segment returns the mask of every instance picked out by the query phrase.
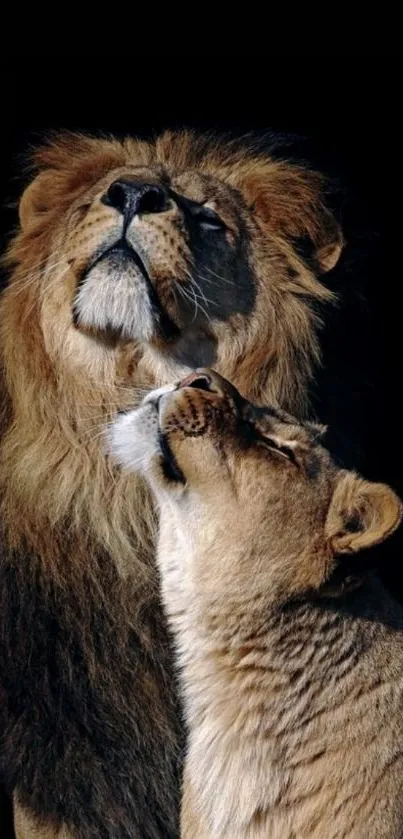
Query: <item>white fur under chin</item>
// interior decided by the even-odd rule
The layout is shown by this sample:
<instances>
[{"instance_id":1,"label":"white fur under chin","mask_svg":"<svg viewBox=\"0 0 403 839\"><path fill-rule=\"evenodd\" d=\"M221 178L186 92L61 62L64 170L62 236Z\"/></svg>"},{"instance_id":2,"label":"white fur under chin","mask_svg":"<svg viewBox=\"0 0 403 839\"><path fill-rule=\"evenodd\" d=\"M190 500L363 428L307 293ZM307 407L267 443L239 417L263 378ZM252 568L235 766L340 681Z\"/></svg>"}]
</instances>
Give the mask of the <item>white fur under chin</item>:
<instances>
[{"instance_id":1,"label":"white fur under chin","mask_svg":"<svg viewBox=\"0 0 403 839\"><path fill-rule=\"evenodd\" d=\"M101 331L110 330L121 333L123 337L139 341L149 341L153 336L155 329L146 282L134 265L127 263L124 268L113 257L96 265L85 278L76 296L75 307L78 319L78 325Z\"/></svg>"},{"instance_id":2,"label":"white fur under chin","mask_svg":"<svg viewBox=\"0 0 403 839\"><path fill-rule=\"evenodd\" d=\"M146 473L152 459L159 452L158 439L158 415L154 404L148 403L133 411L119 415L108 430L108 446L113 457L120 466L131 471Z\"/></svg>"},{"instance_id":3,"label":"white fur under chin","mask_svg":"<svg viewBox=\"0 0 403 839\"><path fill-rule=\"evenodd\" d=\"M159 432L158 411L156 404L159 398L175 389L175 385L170 384L154 390L147 395L139 408L119 415L113 423L109 426L107 436L109 449L116 462L123 468L144 474L148 472L152 460L159 452Z\"/></svg>"}]
</instances>

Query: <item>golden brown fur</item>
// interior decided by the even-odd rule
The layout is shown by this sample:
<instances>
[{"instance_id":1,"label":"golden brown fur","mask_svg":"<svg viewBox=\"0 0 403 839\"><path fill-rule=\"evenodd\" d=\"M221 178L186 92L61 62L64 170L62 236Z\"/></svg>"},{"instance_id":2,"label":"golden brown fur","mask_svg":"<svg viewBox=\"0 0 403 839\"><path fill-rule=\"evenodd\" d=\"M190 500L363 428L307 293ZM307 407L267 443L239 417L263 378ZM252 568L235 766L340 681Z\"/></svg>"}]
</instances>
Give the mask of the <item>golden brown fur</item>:
<instances>
[{"instance_id":1,"label":"golden brown fur","mask_svg":"<svg viewBox=\"0 0 403 839\"><path fill-rule=\"evenodd\" d=\"M0 648L7 707L3 728L2 771L24 806L58 826L64 823L81 838L106 838L175 836L176 790L179 755L180 729L170 668L170 651L159 607L153 560L154 513L148 492L139 477L120 473L105 453L101 429L114 413L142 396L145 390L197 365L199 349L204 345L219 370L232 377L242 391L262 404L267 400L307 413L307 386L320 359L318 306L334 299L318 276L334 266L341 251L341 234L326 206L321 176L289 163L275 161L250 147L167 133L152 144L129 139L122 142L67 135L54 140L35 155L35 177L23 196L20 208L21 228L7 254L11 281L1 300L2 440L0 453L2 540L2 630ZM117 210L101 201L117 178L136 178L155 184L167 183L193 207L208 204L225 222L220 245L207 241L199 264L183 224L183 211L173 197L165 213L138 216L130 229L141 252L146 252L149 278L175 328L169 341L154 327L137 269L130 262L123 293L106 271L94 274L91 259L121 224ZM126 754L121 771L129 773L126 792L111 759L98 754L99 737L107 739L109 753ZM311 241L309 264L298 255L298 239ZM82 804L82 775L89 779L91 805ZM198 286L188 284L191 265L199 265ZM237 270L244 295L230 285ZM132 293L139 294L143 315L139 317ZM28 661L41 660L40 668L30 673ZM138 744L138 755L129 769L133 745ZM49 739L49 727L65 737ZM124 309L126 321L115 322ZM114 316L107 320L110 300ZM182 296L191 293L191 306ZM147 335L141 332L148 317Z\"/></svg>"},{"instance_id":2,"label":"golden brown fur","mask_svg":"<svg viewBox=\"0 0 403 839\"><path fill-rule=\"evenodd\" d=\"M403 507L391 489L336 467L320 442L321 428L300 424L279 410L257 408L242 400L232 386L210 371L199 371L175 386L150 394L142 407L117 419L111 431L111 447L120 464L144 474L156 495L160 516L158 556L165 607L175 636L188 725L189 743L184 777L182 839L396 839L401 839L403 828L403 612L369 570L364 554L362 561L354 555L381 542L398 527Z\"/></svg>"}]
</instances>

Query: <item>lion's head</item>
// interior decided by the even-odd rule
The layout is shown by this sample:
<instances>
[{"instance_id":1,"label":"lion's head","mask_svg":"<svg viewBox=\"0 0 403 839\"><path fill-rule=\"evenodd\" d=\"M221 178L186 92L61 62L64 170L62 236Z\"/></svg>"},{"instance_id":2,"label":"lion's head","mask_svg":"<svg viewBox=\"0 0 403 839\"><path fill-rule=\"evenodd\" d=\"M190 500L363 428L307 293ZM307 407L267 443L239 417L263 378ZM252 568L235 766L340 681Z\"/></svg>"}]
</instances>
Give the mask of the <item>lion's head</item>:
<instances>
[{"instance_id":1,"label":"lion's head","mask_svg":"<svg viewBox=\"0 0 403 839\"><path fill-rule=\"evenodd\" d=\"M25 296L36 299L50 362L69 355L72 365L96 366L96 357L128 341L140 344L149 374L164 378L166 367L192 367L210 362L230 376L247 392L262 400L267 388L276 399L302 408L307 375L317 355L317 304L331 296L318 277L335 265L341 250L340 230L324 203L323 184L320 175L289 163L275 161L244 146L219 144L187 134L166 134L152 144L129 139L123 142L65 136L36 154L39 172L23 196L20 208L21 232L11 251L11 259L19 264L13 285L37 274ZM299 257L301 242L310 259Z\"/></svg>"},{"instance_id":2,"label":"lion's head","mask_svg":"<svg viewBox=\"0 0 403 839\"><path fill-rule=\"evenodd\" d=\"M1 352L13 420L3 448L3 468L8 477L7 497L20 500L20 508L33 510L31 529L43 531L41 512L52 521L86 522L86 532L93 528L109 549L121 533L118 553L128 555L133 516L116 489L111 503L112 486L122 485L105 458L100 430L116 409L132 402L137 389L164 383L201 364L210 364L234 382L243 394L261 403L268 400L303 414L307 408L307 387L319 357L320 306L333 298L320 276L336 264L342 248L340 228L325 203L325 183L319 174L289 162L274 160L246 143L224 143L185 133L167 133L154 142L105 140L65 135L48 144L35 155L35 176L23 195L20 206L21 227L7 255L13 273L2 303Z\"/></svg>"}]
</instances>

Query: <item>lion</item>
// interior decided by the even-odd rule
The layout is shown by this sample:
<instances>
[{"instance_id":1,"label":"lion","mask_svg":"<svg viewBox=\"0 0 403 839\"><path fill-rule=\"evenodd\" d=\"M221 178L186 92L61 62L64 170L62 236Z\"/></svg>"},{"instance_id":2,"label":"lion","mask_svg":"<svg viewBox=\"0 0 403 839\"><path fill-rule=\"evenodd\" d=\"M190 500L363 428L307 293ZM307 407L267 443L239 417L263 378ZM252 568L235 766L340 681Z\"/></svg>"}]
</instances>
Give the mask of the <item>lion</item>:
<instances>
[{"instance_id":1,"label":"lion","mask_svg":"<svg viewBox=\"0 0 403 839\"><path fill-rule=\"evenodd\" d=\"M212 365L257 404L272 403L305 417L312 413L312 388L321 365L322 329L337 302L337 291L323 278L342 263L343 233L328 200L328 183L320 172L257 148L252 141L227 141L186 132L167 132L153 141L106 139L66 134L52 139L34 154L34 170L19 206L20 226L6 257L11 279L1 299L2 442L0 452L1 539L1 772L15 800L19 839L67 835L72 839L159 839L178 835L179 787L183 746L183 727L172 665L171 641L161 609L154 558L155 512L149 489L139 477L121 472L105 451L103 429L117 411L137 404L148 390L182 376L200 365Z\"/></svg>"},{"instance_id":2,"label":"lion","mask_svg":"<svg viewBox=\"0 0 403 839\"><path fill-rule=\"evenodd\" d=\"M387 485L371 482L335 464L324 445L324 428L298 420L272 407L260 408L243 399L232 385L212 371L200 369L175 385L152 391L139 408L120 414L110 429L110 447L120 465L143 475L153 492L160 512L156 555L165 609L175 640L188 729L188 747L185 761L181 836L185 839L364 839L400 839L403 831L403 609L370 570L367 548L383 543L397 528L402 516L402 503Z\"/></svg>"}]
</instances>

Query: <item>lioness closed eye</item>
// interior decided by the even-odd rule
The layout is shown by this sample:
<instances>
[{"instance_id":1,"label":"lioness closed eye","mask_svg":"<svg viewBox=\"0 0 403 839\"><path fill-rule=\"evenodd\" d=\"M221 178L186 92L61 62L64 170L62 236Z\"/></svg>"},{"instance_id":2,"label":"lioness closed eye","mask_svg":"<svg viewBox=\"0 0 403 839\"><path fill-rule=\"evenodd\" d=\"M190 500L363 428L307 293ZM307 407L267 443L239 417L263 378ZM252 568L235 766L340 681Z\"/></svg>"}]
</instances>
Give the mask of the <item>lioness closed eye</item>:
<instances>
[{"instance_id":1,"label":"lioness closed eye","mask_svg":"<svg viewBox=\"0 0 403 839\"><path fill-rule=\"evenodd\" d=\"M143 473L153 489L160 507L159 562L165 607L175 636L185 697L189 735L182 814L182 836L191 839L396 839L403 835L403 615L357 552L382 541L399 525L402 504L388 487L368 482L336 466L320 442L323 428L298 422L279 410L258 408L245 401L229 383L210 371L197 371L180 384L152 392L138 410L120 415L110 431L110 447L121 464Z\"/></svg>"}]
</instances>

